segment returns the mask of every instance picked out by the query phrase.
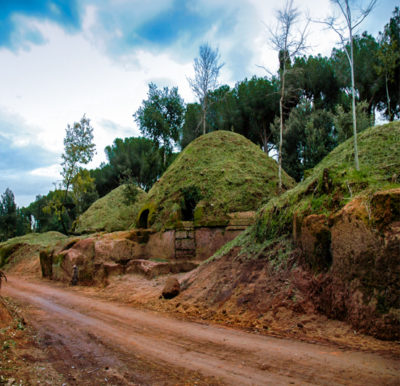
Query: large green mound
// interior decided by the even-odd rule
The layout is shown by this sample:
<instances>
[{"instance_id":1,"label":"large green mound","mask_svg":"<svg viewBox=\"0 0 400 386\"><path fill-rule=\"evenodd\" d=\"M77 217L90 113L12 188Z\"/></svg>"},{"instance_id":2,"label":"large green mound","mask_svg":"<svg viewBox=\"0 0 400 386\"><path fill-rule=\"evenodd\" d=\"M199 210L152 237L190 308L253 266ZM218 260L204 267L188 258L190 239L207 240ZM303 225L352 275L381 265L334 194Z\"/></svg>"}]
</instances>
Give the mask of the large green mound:
<instances>
[{"instance_id":1,"label":"large green mound","mask_svg":"<svg viewBox=\"0 0 400 386\"><path fill-rule=\"evenodd\" d=\"M146 193L140 189L133 204L127 204L124 192L125 186L121 185L109 193L92 204L79 218L76 222L74 229L74 233L91 233L103 231L110 232L129 229L135 221L137 215L144 198L146 197Z\"/></svg>"},{"instance_id":2,"label":"large green mound","mask_svg":"<svg viewBox=\"0 0 400 386\"><path fill-rule=\"evenodd\" d=\"M196 299L209 305L209 299L223 299L224 309L228 303L239 308L242 303L250 310L253 306L259 316L284 306L296 315L303 312L320 312L331 318L349 322L356 331L366 332L382 339L396 340L400 339L400 289L398 279L400 272L399 248L400 194L400 123L396 122L367 129L358 136L360 171L355 170L352 138L336 148L313 169L309 171L308 177L294 188L271 200L258 211L255 224L222 248L214 255L195 278L192 290L188 290L188 297L197 290ZM221 281L221 276L232 277L232 281ZM210 278L217 280L210 285Z\"/></svg>"},{"instance_id":3,"label":"large green mound","mask_svg":"<svg viewBox=\"0 0 400 386\"><path fill-rule=\"evenodd\" d=\"M354 163L353 137L337 147L328 155L313 169L309 171L308 177L294 188L286 192L280 197L274 199L267 203L258 216L255 231L258 240L271 239L278 236L292 232L293 219L294 213L299 219L312 214L329 214L335 212L346 205L351 199L360 194L371 196L375 191L399 187L400 183L400 122L396 122L380 126L376 126L368 129L359 134L358 140L360 171L355 170Z\"/></svg>"},{"instance_id":4,"label":"large green mound","mask_svg":"<svg viewBox=\"0 0 400 386\"><path fill-rule=\"evenodd\" d=\"M152 188L149 193L145 204L141 209L137 225L141 227L151 227L157 229L180 227L182 221L193 220L195 226L210 226L225 225L228 221L228 213L254 210L278 194L278 168L276 162L270 158L257 146L239 134L226 131L215 131L198 138L186 147L157 183ZM294 183L293 179L283 172L283 184L285 189L293 187Z\"/></svg>"}]
</instances>

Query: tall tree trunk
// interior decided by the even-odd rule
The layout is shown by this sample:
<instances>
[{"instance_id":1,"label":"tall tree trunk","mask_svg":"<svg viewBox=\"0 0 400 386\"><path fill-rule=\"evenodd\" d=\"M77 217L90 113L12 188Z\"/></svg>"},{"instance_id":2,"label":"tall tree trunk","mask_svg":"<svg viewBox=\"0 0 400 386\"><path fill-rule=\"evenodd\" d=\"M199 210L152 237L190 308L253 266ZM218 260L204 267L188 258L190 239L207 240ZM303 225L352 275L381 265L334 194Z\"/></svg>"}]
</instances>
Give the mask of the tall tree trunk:
<instances>
[{"instance_id":1,"label":"tall tree trunk","mask_svg":"<svg viewBox=\"0 0 400 386\"><path fill-rule=\"evenodd\" d=\"M65 191L63 200L61 206L62 204L62 207L60 215L60 218L61 224L64 232L68 237L69 233L65 224L63 216L63 210L64 208L68 216L68 212L65 205L66 205L67 198L68 194L69 187L71 182L68 179Z\"/></svg>"},{"instance_id":2,"label":"tall tree trunk","mask_svg":"<svg viewBox=\"0 0 400 386\"><path fill-rule=\"evenodd\" d=\"M387 109L389 117L389 121L392 122L393 122L394 118L394 116L391 111L390 100L390 96L388 86L388 79L386 71L385 74L385 86L386 90L387 104Z\"/></svg>"},{"instance_id":3,"label":"tall tree trunk","mask_svg":"<svg viewBox=\"0 0 400 386\"><path fill-rule=\"evenodd\" d=\"M284 100L285 86L285 73L286 71L285 66L285 62L283 65L282 76L281 83L282 81L281 87L280 108L280 137L279 141L278 162L278 170L279 188L279 192L282 192L282 152L283 132L284 128L283 107Z\"/></svg>"},{"instance_id":4,"label":"tall tree trunk","mask_svg":"<svg viewBox=\"0 0 400 386\"><path fill-rule=\"evenodd\" d=\"M353 42L352 30L350 26L349 25L350 45L350 51L351 49L350 56L351 79L352 85L352 104L353 126L354 149L354 153L355 165L356 170L359 170L358 148L357 141L357 129L356 112L355 89L354 65ZM348 8L348 15L350 15L350 11Z\"/></svg>"},{"instance_id":5,"label":"tall tree trunk","mask_svg":"<svg viewBox=\"0 0 400 386\"><path fill-rule=\"evenodd\" d=\"M262 145L263 143L263 148L264 152L268 155L268 144L269 136L267 136L267 131L265 126L266 126L265 122L263 122L263 127L261 135Z\"/></svg>"},{"instance_id":6,"label":"tall tree trunk","mask_svg":"<svg viewBox=\"0 0 400 386\"><path fill-rule=\"evenodd\" d=\"M203 114L202 121L203 129L203 135L206 134L206 121L207 105L207 99L205 95L203 103Z\"/></svg>"}]
</instances>

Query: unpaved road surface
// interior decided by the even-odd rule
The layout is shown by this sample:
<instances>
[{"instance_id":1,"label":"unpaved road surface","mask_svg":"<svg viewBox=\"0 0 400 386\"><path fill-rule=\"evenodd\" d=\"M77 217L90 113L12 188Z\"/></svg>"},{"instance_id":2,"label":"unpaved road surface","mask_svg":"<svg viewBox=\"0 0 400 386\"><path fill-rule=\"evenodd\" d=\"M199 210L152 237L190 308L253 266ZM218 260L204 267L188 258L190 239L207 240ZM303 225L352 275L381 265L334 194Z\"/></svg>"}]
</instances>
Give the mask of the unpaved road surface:
<instances>
[{"instance_id":1,"label":"unpaved road surface","mask_svg":"<svg viewBox=\"0 0 400 386\"><path fill-rule=\"evenodd\" d=\"M346 351L333 346L313 344L258 335L221 327L178 320L155 313L135 309L131 307L88 297L66 288L61 288L45 282L29 282L12 276L2 289L2 294L15 299L24 306L26 320L36 329L40 344L47 350L49 361L64 377L63 382L73 385L124 384L196 384L267 385L307 384L400 385L400 361L396 358L384 357L376 353Z\"/></svg>"}]
</instances>

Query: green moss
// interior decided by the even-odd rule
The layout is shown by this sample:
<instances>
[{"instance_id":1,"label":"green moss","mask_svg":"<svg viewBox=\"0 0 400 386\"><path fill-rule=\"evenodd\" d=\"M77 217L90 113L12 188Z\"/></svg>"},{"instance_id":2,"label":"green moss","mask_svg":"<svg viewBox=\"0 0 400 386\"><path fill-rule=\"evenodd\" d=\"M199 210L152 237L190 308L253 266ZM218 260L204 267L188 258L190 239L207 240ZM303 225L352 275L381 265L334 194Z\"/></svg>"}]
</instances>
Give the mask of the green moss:
<instances>
[{"instance_id":1,"label":"green moss","mask_svg":"<svg viewBox=\"0 0 400 386\"><path fill-rule=\"evenodd\" d=\"M130 204L127 203L124 190L126 187L121 185L91 205L89 209L81 215L74 225L74 232L79 234L86 233L91 233L103 231L110 232L129 229L134 224L143 200L146 196L146 193L141 190L139 192L134 203Z\"/></svg>"},{"instance_id":2,"label":"green moss","mask_svg":"<svg viewBox=\"0 0 400 386\"><path fill-rule=\"evenodd\" d=\"M16 250L19 246L21 244L15 243L17 244L11 244L3 246L5 247L0 248L0 267L2 267L8 263L10 257Z\"/></svg>"},{"instance_id":3,"label":"green moss","mask_svg":"<svg viewBox=\"0 0 400 386\"><path fill-rule=\"evenodd\" d=\"M30 233L23 236L13 238L1 243L0 244L0 250L8 246L18 244L38 245L44 247L54 244L59 241L67 239L68 237L58 232L50 231L52 232L40 233Z\"/></svg>"},{"instance_id":4,"label":"green moss","mask_svg":"<svg viewBox=\"0 0 400 386\"><path fill-rule=\"evenodd\" d=\"M280 197L273 198L259 211L253 232L256 239L260 241L291 233L293 224L293 216L295 212L299 218L315 213L328 215L338 210L351 200L354 196L362 194L370 197L377 190L388 189L400 186L399 176L396 182L392 182L393 175L398 175L400 168L400 123L396 122L367 129L359 135L359 151L360 171L355 170L353 156L353 139L351 138L337 147L314 168L307 173L308 177L294 188L286 192Z\"/></svg>"},{"instance_id":5,"label":"green moss","mask_svg":"<svg viewBox=\"0 0 400 386\"><path fill-rule=\"evenodd\" d=\"M196 205L193 212L194 226L217 226L226 225L229 220L228 213L240 211L256 210L261 204L267 202L278 195L278 172L276 162L270 158L257 146L239 134L225 131L216 131L197 138L188 146L183 151L149 192L147 199L140 209L141 213L149 203L154 203L154 211L149 218L149 225L158 230L170 227L174 228L179 226L185 204L185 191L196 189ZM285 186L290 187L294 186L294 181L283 172L283 182Z\"/></svg>"}]
</instances>

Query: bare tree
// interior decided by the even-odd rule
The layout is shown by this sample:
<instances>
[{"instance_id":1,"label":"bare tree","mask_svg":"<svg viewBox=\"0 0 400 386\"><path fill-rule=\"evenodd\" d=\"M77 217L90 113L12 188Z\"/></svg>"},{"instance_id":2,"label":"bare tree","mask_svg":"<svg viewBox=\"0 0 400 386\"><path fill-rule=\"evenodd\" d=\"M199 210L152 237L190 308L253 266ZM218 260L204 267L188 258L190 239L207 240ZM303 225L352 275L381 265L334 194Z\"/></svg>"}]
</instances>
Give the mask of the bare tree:
<instances>
[{"instance_id":1,"label":"bare tree","mask_svg":"<svg viewBox=\"0 0 400 386\"><path fill-rule=\"evenodd\" d=\"M340 16L332 16L321 22L327 25L339 36L341 44L348 60L350 68L351 76L352 107L353 123L354 154L356 170L359 170L359 164L357 140L356 102L354 67L353 40L354 33L357 28L371 12L377 3L377 0L370 0L370 1L366 9L359 7L353 10L350 5L351 0L331 0L332 3L337 6L340 12Z\"/></svg>"},{"instance_id":2,"label":"bare tree","mask_svg":"<svg viewBox=\"0 0 400 386\"><path fill-rule=\"evenodd\" d=\"M193 91L198 98L202 107L202 116L201 121L204 135L206 132L206 117L208 106L208 93L216 88L218 84L218 78L220 70L223 67L224 63L220 64L220 57L218 49L212 49L207 43L200 46L199 51L199 57L194 59L194 65L195 75L194 79L188 79L190 85Z\"/></svg>"},{"instance_id":3,"label":"bare tree","mask_svg":"<svg viewBox=\"0 0 400 386\"><path fill-rule=\"evenodd\" d=\"M286 85L286 78L288 70L288 65L293 58L306 50L306 36L309 24L308 20L300 31L294 27L298 24L300 16L298 9L293 7L293 0L287 0L284 8L277 11L276 16L277 21L275 30L269 29L271 46L278 51L280 63L280 78L281 82L280 103L280 130L278 156L278 162L279 190L282 190L282 147L284 127L284 118L283 113L286 94L287 96Z\"/></svg>"}]
</instances>

